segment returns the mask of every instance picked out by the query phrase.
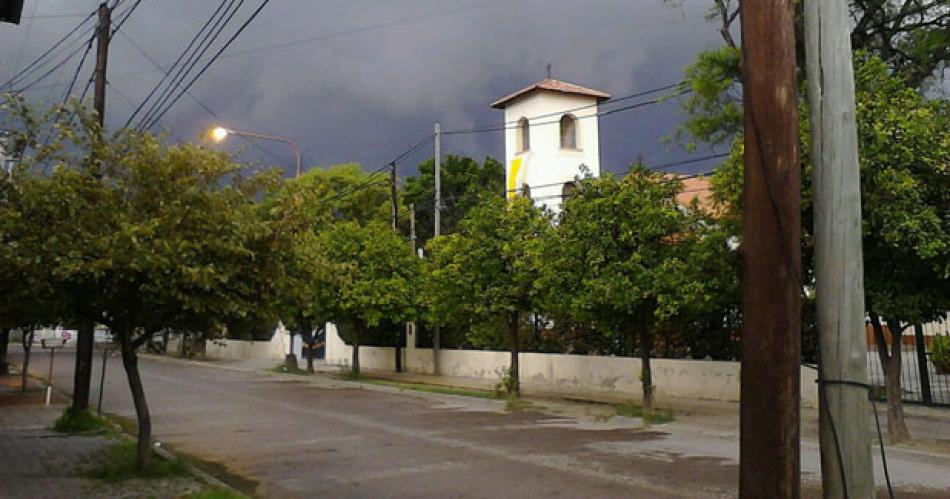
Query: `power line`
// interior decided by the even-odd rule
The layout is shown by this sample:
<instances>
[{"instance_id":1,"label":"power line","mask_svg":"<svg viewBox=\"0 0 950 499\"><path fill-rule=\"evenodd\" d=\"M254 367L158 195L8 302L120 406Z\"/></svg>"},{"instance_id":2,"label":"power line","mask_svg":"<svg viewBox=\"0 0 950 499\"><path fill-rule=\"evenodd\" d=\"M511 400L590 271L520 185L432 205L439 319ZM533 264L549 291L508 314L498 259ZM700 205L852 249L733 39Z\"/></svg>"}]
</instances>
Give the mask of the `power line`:
<instances>
[{"instance_id":1,"label":"power line","mask_svg":"<svg viewBox=\"0 0 950 499\"><path fill-rule=\"evenodd\" d=\"M696 158L658 165L649 167L652 170L662 170L696 163L708 160L724 158L730 156L732 153L718 153L716 154L709 155L702 157Z\"/></svg>"},{"instance_id":2,"label":"power line","mask_svg":"<svg viewBox=\"0 0 950 499\"><path fill-rule=\"evenodd\" d=\"M425 16L410 17L336 32L324 34L302 39L235 51L224 56L226 58L299 45L355 34L393 27L408 24L450 16L465 12L509 2L501 1L492 1L463 8L435 13Z\"/></svg>"},{"instance_id":3,"label":"power line","mask_svg":"<svg viewBox=\"0 0 950 499\"><path fill-rule=\"evenodd\" d=\"M246 0L238 0L235 5L235 0L228 0L223 12L215 11L209 19L214 24L209 27L193 50L188 53L187 57L175 73L168 84L144 114L138 125L139 130L145 128L153 116L169 101L207 52L212 47L226 27L241 8Z\"/></svg>"},{"instance_id":4,"label":"power line","mask_svg":"<svg viewBox=\"0 0 950 499\"><path fill-rule=\"evenodd\" d=\"M256 10L252 14L225 43L215 54L202 68L199 72L171 102L146 125L146 129L150 128L156 122L164 116L180 99L183 94L189 90L198 79L200 79L211 66L220 56L237 38L268 4L271 0L263 0Z\"/></svg>"},{"instance_id":5,"label":"power line","mask_svg":"<svg viewBox=\"0 0 950 499\"><path fill-rule=\"evenodd\" d=\"M170 72L165 70L157 60L153 57L124 30L117 30L121 35L156 68L161 71L167 76ZM186 92L187 96L194 101L197 105L223 125L228 125L227 121L222 118L213 110L207 105L196 97L190 92ZM243 135L236 135L242 140L257 149L268 154L273 158L279 161L283 161L282 157L270 149ZM124 127L127 127L132 117L125 123ZM131 105L135 108L135 103Z\"/></svg>"},{"instance_id":6,"label":"power line","mask_svg":"<svg viewBox=\"0 0 950 499\"><path fill-rule=\"evenodd\" d=\"M619 102L656 93L661 91L668 90L681 86L684 82L679 82L673 83L654 88L618 97L611 98L603 102L586 105L568 109L562 111L549 113L530 117L525 119L529 120L545 118L571 113L578 111L596 107L600 105L610 105ZM505 125L517 125L520 121L520 119L504 122Z\"/></svg>"},{"instance_id":7,"label":"power line","mask_svg":"<svg viewBox=\"0 0 950 499\"><path fill-rule=\"evenodd\" d=\"M576 120L605 116L621 112L662 103L671 98L677 97L692 92L688 88L674 94L608 110L582 116L575 117ZM446 135L472 134L517 129L522 125L511 126L504 124L500 126L492 126L480 128L474 128L458 130L445 131L441 132ZM532 127L559 124L561 119L531 123L532 118L527 118L528 122L527 126ZM563 114L563 112L555 114Z\"/></svg>"},{"instance_id":8,"label":"power line","mask_svg":"<svg viewBox=\"0 0 950 499\"><path fill-rule=\"evenodd\" d=\"M25 78L47 63L40 63L45 59L77 32L95 16L95 12L92 12L82 21L45 51L28 65L20 71L15 73L12 77L1 85L3 87L10 87L19 80ZM85 39L84 35L94 29L94 26L87 29L82 35L80 39Z\"/></svg>"},{"instance_id":9,"label":"power line","mask_svg":"<svg viewBox=\"0 0 950 499\"><path fill-rule=\"evenodd\" d=\"M156 84L139 105L134 107L134 110L125 123L124 127L128 126L145 105L154 95L170 75L172 70L173 71L189 52L203 32L207 29L227 2L227 0L222 0L218 6L198 32L192 38L186 47L180 54L168 70L163 69L157 62L153 62L156 66L164 75ZM139 47L133 41L133 46ZM145 56L150 60L153 59L149 56ZM130 38L127 34L125 38ZM145 54L144 50L139 49Z\"/></svg>"}]
</instances>

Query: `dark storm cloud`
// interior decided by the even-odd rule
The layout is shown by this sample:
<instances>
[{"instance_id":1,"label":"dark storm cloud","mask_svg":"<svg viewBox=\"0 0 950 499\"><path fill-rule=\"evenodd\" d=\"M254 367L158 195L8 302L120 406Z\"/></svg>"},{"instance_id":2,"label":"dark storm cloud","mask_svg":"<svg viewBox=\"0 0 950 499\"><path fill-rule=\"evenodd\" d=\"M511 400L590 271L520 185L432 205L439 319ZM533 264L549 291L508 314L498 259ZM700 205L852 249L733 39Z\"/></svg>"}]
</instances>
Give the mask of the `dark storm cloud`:
<instances>
[{"instance_id":1,"label":"dark storm cloud","mask_svg":"<svg viewBox=\"0 0 950 499\"><path fill-rule=\"evenodd\" d=\"M506 1L372 0L274 0L231 48L194 87L191 92L237 128L290 136L300 144L307 166L356 161L373 170L429 134L435 121L440 121L444 130L500 124L503 114L487 106L493 99L544 77L545 65L552 62L554 76L621 96L677 81L697 52L721 44L714 27L703 19L708 0L686 0L673 4L660 0L510 0ZM601 118L602 166L618 172L639 155L656 164L689 157L681 148L659 143L680 120L674 102ZM168 67L219 2L211 0L146 0L123 30L162 64ZM46 18L25 21L21 26L3 25L0 30L0 78L12 75L19 57L21 68L79 20ZM111 86L137 103L161 75L121 34L115 37L109 70ZM186 96L165 117L162 124L180 137L191 139L216 121ZM446 136L444 151L477 156L503 156L501 133ZM93 11L98 2L83 0L39 0L36 15ZM110 92L107 115L110 126L122 125L133 106ZM37 89L31 97L55 100L63 88ZM427 148L400 169L402 175L414 171L414 163L432 152ZM250 149L243 157L272 163L277 160ZM267 50L259 48L316 37L320 40ZM268 145L289 169L290 157L277 145ZM65 69L50 81L68 81L71 71ZM31 15L36 2L27 0L25 15ZM246 16L257 2L248 2L244 9Z\"/></svg>"}]
</instances>

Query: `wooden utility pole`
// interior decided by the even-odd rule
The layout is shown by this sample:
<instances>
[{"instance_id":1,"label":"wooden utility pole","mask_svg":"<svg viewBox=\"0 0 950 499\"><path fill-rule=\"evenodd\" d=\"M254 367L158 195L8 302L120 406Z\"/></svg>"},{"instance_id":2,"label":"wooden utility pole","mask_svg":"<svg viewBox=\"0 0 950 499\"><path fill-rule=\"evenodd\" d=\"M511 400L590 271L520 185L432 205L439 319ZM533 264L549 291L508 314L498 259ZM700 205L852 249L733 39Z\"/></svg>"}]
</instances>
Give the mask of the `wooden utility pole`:
<instances>
[{"instance_id":1,"label":"wooden utility pole","mask_svg":"<svg viewBox=\"0 0 950 499\"><path fill-rule=\"evenodd\" d=\"M397 186L396 163L392 162L390 165L390 187L392 228L394 231L398 230L397 226L398 220Z\"/></svg>"},{"instance_id":2,"label":"wooden utility pole","mask_svg":"<svg viewBox=\"0 0 950 499\"><path fill-rule=\"evenodd\" d=\"M742 333L740 470L740 497L780 499L800 497L800 322L801 304L800 237L800 175L794 23L794 0L760 0L741 2L744 127L745 134L743 211L741 253L743 326Z\"/></svg>"},{"instance_id":3,"label":"wooden utility pole","mask_svg":"<svg viewBox=\"0 0 950 499\"><path fill-rule=\"evenodd\" d=\"M73 402L70 408L73 413L77 414L88 409L92 371L92 366L94 351L95 322L84 317L78 321L76 350L74 374ZM106 71L111 31L111 10L104 1L98 8L98 24L96 29L97 45L97 52L95 72L94 106L100 127L100 133L104 134L105 103L107 79ZM97 158L91 158L95 162Z\"/></svg>"},{"instance_id":4,"label":"wooden utility pole","mask_svg":"<svg viewBox=\"0 0 950 499\"><path fill-rule=\"evenodd\" d=\"M875 494L870 443L870 406L866 386L868 382L866 345L861 218L861 202L853 72L848 9L845 0L807 0L805 4L806 53L812 146L816 294L819 347L819 429L823 490L825 498L872 498Z\"/></svg>"},{"instance_id":5,"label":"wooden utility pole","mask_svg":"<svg viewBox=\"0 0 950 499\"><path fill-rule=\"evenodd\" d=\"M434 205L434 236L437 237L441 234L441 131L439 123L435 123L434 130L434 190L435 194ZM432 342L433 358L433 374L437 376L441 374L440 363L440 325L434 325Z\"/></svg>"},{"instance_id":6,"label":"wooden utility pole","mask_svg":"<svg viewBox=\"0 0 950 499\"><path fill-rule=\"evenodd\" d=\"M95 71L94 108L98 115L100 125L104 127L106 89L107 81L106 77L108 53L110 41L111 21L111 11L105 2L99 4L98 13L97 42L97 54Z\"/></svg>"}]
</instances>

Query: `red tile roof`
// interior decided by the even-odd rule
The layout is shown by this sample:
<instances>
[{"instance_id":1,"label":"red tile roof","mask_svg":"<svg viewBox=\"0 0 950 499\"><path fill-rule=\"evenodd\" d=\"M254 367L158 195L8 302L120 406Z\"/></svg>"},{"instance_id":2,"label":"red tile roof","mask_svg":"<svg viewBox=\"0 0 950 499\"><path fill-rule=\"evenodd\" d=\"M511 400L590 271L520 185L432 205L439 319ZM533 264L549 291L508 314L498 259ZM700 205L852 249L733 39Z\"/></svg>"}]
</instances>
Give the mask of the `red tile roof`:
<instances>
[{"instance_id":1,"label":"red tile roof","mask_svg":"<svg viewBox=\"0 0 950 499\"><path fill-rule=\"evenodd\" d=\"M521 96L536 90L542 90L595 97L598 101L609 99L610 95L604 92L592 89L571 83L550 78L546 78L534 84L517 91L502 98L492 103L491 107L500 109L505 107L509 102Z\"/></svg>"}]
</instances>

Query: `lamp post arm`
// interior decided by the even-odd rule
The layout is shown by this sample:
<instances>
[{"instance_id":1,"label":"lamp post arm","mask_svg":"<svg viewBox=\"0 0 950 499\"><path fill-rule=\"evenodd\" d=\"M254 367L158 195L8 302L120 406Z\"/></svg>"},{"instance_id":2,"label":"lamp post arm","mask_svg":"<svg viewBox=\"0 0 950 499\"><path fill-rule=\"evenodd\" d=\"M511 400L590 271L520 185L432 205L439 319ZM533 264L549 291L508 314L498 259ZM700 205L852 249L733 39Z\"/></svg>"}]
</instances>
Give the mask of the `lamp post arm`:
<instances>
[{"instance_id":1,"label":"lamp post arm","mask_svg":"<svg viewBox=\"0 0 950 499\"><path fill-rule=\"evenodd\" d=\"M227 129L228 133L236 135L265 140L278 141L289 145L294 153L295 159L295 177L299 178L301 174L301 155L298 147L293 140L285 137L275 136L253 132L240 131Z\"/></svg>"}]
</instances>

